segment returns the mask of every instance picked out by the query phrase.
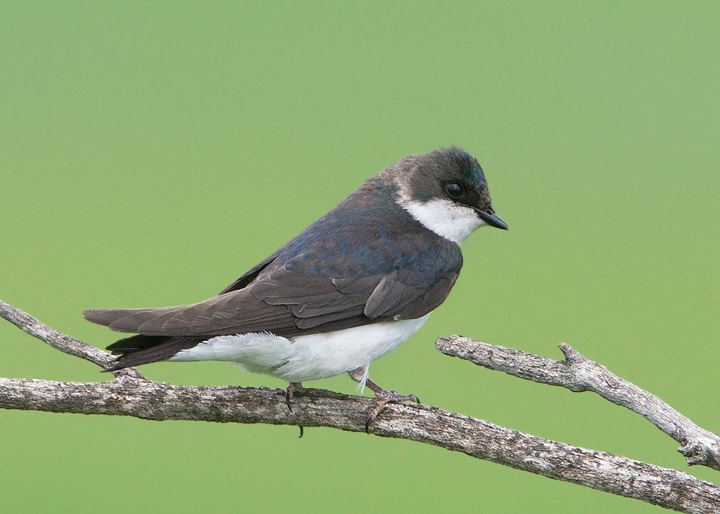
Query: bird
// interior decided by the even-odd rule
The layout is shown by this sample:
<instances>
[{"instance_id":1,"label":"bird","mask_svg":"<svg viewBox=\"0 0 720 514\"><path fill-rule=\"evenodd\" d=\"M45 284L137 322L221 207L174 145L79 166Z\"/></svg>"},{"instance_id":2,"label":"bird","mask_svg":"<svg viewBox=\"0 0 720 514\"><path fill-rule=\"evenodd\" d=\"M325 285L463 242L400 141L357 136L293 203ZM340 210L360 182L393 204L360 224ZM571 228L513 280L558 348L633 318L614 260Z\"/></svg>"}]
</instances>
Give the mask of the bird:
<instances>
[{"instance_id":1,"label":"bird","mask_svg":"<svg viewBox=\"0 0 720 514\"><path fill-rule=\"evenodd\" d=\"M85 319L119 332L136 334L119 340L107 347L116 357L104 372L162 361L230 361L243 370L270 375L286 381L285 400L292 411L293 393L303 388L302 383L347 373L353 380L375 393L375 403L368 412L365 431L389 402L419 402L417 396L385 390L369 379L369 365L412 336L446 299L457 279L464 260L459 246L474 231L483 225L508 230L507 224L494 211L485 175L477 160L460 147L452 146L405 157L367 180L338 205L216 295L196 304L162 308L86 310Z\"/></svg>"}]
</instances>

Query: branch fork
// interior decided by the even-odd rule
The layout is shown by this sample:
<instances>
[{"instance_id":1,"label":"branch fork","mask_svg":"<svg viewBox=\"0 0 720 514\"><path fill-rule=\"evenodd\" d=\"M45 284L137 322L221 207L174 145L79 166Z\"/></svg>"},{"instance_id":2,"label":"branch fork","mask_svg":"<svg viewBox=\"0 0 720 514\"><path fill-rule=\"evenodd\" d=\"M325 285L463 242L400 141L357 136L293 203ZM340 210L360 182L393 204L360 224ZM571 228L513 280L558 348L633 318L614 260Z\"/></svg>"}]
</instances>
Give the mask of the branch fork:
<instances>
[{"instance_id":1,"label":"branch fork","mask_svg":"<svg viewBox=\"0 0 720 514\"><path fill-rule=\"evenodd\" d=\"M448 338L439 338L435 346L443 353L470 361L480 366L536 382L566 388L574 392L591 391L616 404L627 408L641 415L683 446L677 450L685 456L688 465L703 465L720 471L720 437L698 426L657 397L611 372L604 366L585 357L569 345L561 342L558 346L566 359L555 360L459 336Z\"/></svg>"}]
</instances>

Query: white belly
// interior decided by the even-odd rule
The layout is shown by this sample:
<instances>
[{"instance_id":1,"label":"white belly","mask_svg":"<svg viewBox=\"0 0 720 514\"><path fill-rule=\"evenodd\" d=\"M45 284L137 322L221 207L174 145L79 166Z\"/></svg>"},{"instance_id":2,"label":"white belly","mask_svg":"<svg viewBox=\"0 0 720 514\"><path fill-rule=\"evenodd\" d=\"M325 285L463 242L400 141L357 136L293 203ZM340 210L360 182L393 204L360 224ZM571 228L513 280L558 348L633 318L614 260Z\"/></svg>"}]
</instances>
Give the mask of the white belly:
<instances>
[{"instance_id":1,"label":"white belly","mask_svg":"<svg viewBox=\"0 0 720 514\"><path fill-rule=\"evenodd\" d=\"M421 318L378 323L331 332L286 338L267 333L250 333L227 336L219 336L199 344L193 348L181 351L169 360L176 361L218 360L235 362L238 366L252 372L268 374L292 382L298 382L326 378L369 365L372 361L388 353L418 330L431 314L427 314Z\"/></svg>"}]
</instances>

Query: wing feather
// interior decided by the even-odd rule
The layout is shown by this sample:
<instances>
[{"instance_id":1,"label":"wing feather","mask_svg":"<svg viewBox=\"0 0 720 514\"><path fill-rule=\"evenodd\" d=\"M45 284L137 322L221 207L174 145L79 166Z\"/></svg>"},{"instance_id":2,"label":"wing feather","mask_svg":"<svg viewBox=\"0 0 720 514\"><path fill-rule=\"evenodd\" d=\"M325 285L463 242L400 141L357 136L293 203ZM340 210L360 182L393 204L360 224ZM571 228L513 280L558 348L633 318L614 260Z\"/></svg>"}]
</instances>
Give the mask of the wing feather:
<instances>
[{"instance_id":1,"label":"wing feather","mask_svg":"<svg viewBox=\"0 0 720 514\"><path fill-rule=\"evenodd\" d=\"M287 337L346 328L393 319L415 319L429 313L444 301L454 284L462 265L462 256L457 245L437 236L428 245L427 231L410 231L392 245L375 245L370 259L359 261L353 256L329 260L325 241L295 254L279 251L239 278L219 295L197 304L159 309L143 309L86 311L85 318L115 330L149 336L207 338L219 335L267 331ZM359 252L362 238L356 237L346 243L350 252ZM363 255L367 255L367 247L362 247ZM286 248L292 250L290 243Z\"/></svg>"}]
</instances>

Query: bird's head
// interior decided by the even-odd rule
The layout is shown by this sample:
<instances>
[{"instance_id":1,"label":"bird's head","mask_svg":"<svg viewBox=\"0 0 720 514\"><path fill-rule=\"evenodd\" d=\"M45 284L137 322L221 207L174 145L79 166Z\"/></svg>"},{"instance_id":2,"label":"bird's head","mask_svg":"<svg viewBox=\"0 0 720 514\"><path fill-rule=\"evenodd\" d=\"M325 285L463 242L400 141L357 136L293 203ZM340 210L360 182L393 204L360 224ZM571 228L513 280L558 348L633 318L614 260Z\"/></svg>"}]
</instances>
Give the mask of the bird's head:
<instances>
[{"instance_id":1,"label":"bird's head","mask_svg":"<svg viewBox=\"0 0 720 514\"><path fill-rule=\"evenodd\" d=\"M397 187L397 200L399 204L428 229L450 240L461 243L476 229L486 225L507 230L508 226L494 211L484 173L477 160L461 148L453 147L443 148L424 154L410 156L397 163L392 169Z\"/></svg>"}]
</instances>

